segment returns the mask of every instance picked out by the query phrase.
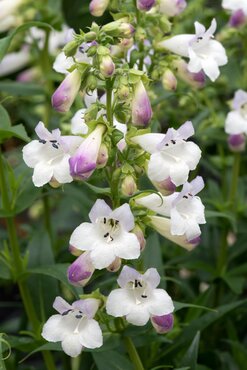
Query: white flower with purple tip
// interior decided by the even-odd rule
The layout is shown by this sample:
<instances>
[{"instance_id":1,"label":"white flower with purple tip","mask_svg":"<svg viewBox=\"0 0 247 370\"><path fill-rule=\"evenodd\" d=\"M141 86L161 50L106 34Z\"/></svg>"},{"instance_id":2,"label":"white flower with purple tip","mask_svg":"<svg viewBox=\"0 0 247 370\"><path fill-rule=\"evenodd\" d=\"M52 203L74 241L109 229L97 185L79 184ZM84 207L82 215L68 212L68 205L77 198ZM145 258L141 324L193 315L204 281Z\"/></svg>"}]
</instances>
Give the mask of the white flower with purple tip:
<instances>
[{"instance_id":1,"label":"white flower with purple tip","mask_svg":"<svg viewBox=\"0 0 247 370\"><path fill-rule=\"evenodd\" d=\"M218 78L220 73L219 68L228 62L225 50L221 43L215 40L213 35L215 34L217 24L215 19L213 19L208 30L199 22L195 22L195 35L191 34L185 34L174 36L159 43L160 47L167 49L178 55L189 58L188 69L191 72L196 73L203 70L208 77L213 81L214 81Z\"/></svg>"},{"instance_id":2,"label":"white flower with purple tip","mask_svg":"<svg viewBox=\"0 0 247 370\"><path fill-rule=\"evenodd\" d=\"M138 136L132 138L132 141L140 145L145 150L151 154L151 155L148 165L148 175L151 181L160 182L170 178L171 181L177 186L184 184L188 178L189 171L195 169L201 157L201 151L195 143L185 140L194 134L194 129L191 122L187 121L177 130L169 128L166 134L151 133Z\"/></svg>"},{"instance_id":3,"label":"white flower with purple tip","mask_svg":"<svg viewBox=\"0 0 247 370\"><path fill-rule=\"evenodd\" d=\"M104 200L98 199L90 211L89 216L91 223L85 222L78 226L71 235L70 244L74 247L84 251L86 250L90 252L90 256L92 263L96 269L102 269L108 267L117 257L125 259L135 259L139 257L140 253L140 245L138 239L135 234L130 232L134 227L134 218L131 212L129 205L125 204L113 210L106 204Z\"/></svg>"},{"instance_id":4,"label":"white flower with purple tip","mask_svg":"<svg viewBox=\"0 0 247 370\"><path fill-rule=\"evenodd\" d=\"M40 187L47 183L55 180L60 184L73 182L73 179L70 173L69 159L74 153L83 141L82 137L72 136L61 136L61 133L59 129L54 130L50 132L46 129L43 123L39 122L35 129L36 133L40 140L34 140L23 147L23 158L28 167L33 168L34 170L32 179L35 186Z\"/></svg>"},{"instance_id":5,"label":"white flower with purple tip","mask_svg":"<svg viewBox=\"0 0 247 370\"><path fill-rule=\"evenodd\" d=\"M117 281L120 287L120 289L113 290L107 298L106 307L107 313L115 317L125 317L127 321L134 325L141 326L145 325L152 316L160 316L170 314L174 309L173 303L171 298L165 290L161 289L156 289L160 282L160 276L155 268L149 268L143 275L134 269L127 266L124 266Z\"/></svg>"},{"instance_id":6,"label":"white flower with purple tip","mask_svg":"<svg viewBox=\"0 0 247 370\"><path fill-rule=\"evenodd\" d=\"M247 18L247 4L246 0L223 0L222 3L222 7L227 10L229 10L232 12L229 24L233 27L237 27L246 22Z\"/></svg>"},{"instance_id":7,"label":"white flower with purple tip","mask_svg":"<svg viewBox=\"0 0 247 370\"><path fill-rule=\"evenodd\" d=\"M65 300L57 296L52 306L60 313L50 317L44 325L41 335L49 342L61 342L62 348L66 354L72 357L76 357L80 354L84 347L92 349L101 347L103 343L103 338L101 329L97 321L93 319L99 307L99 300L95 299L88 299L75 301L72 305L68 304Z\"/></svg>"},{"instance_id":8,"label":"white flower with purple tip","mask_svg":"<svg viewBox=\"0 0 247 370\"><path fill-rule=\"evenodd\" d=\"M200 198L195 195L203 189L204 185L203 179L198 175L195 179L190 182L186 182L183 186L181 192L176 192L169 196L164 197L163 195L153 194L140 198L136 198L136 203L146 207L157 213L170 219L170 231L173 236L185 236L188 242L191 242L200 236L201 232L199 224L205 224L204 207Z\"/></svg>"},{"instance_id":9,"label":"white flower with purple tip","mask_svg":"<svg viewBox=\"0 0 247 370\"><path fill-rule=\"evenodd\" d=\"M187 5L186 0L160 0L159 5L159 11L163 14L168 15L166 16L172 17L177 15L181 13L185 9Z\"/></svg>"}]
</instances>

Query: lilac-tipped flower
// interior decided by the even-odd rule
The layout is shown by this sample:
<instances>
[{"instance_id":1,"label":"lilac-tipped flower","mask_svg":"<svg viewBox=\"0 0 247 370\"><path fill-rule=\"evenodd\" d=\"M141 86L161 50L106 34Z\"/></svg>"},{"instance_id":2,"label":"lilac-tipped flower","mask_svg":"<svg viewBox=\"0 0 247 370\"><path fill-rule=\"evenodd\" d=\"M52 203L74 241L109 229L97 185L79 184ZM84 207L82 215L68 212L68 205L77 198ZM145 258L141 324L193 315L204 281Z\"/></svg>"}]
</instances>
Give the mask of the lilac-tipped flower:
<instances>
[{"instance_id":1,"label":"lilac-tipped flower","mask_svg":"<svg viewBox=\"0 0 247 370\"><path fill-rule=\"evenodd\" d=\"M122 262L121 258L117 257L116 257L114 261L107 267L107 270L110 272L116 272L120 269Z\"/></svg>"},{"instance_id":2,"label":"lilac-tipped flower","mask_svg":"<svg viewBox=\"0 0 247 370\"><path fill-rule=\"evenodd\" d=\"M137 191L137 187L136 182L132 175L127 175L123 180L121 186L121 191L124 196L131 196Z\"/></svg>"},{"instance_id":3,"label":"lilac-tipped flower","mask_svg":"<svg viewBox=\"0 0 247 370\"><path fill-rule=\"evenodd\" d=\"M68 112L75 99L79 91L81 84L81 73L76 69L72 71L74 72L69 73L62 82L52 96L52 105L54 109L60 112Z\"/></svg>"},{"instance_id":4,"label":"lilac-tipped flower","mask_svg":"<svg viewBox=\"0 0 247 370\"><path fill-rule=\"evenodd\" d=\"M67 272L68 276L68 279L71 284L78 286L85 286L92 276L95 269L91 261L90 257L89 252L84 252L70 265Z\"/></svg>"},{"instance_id":5,"label":"lilac-tipped flower","mask_svg":"<svg viewBox=\"0 0 247 370\"><path fill-rule=\"evenodd\" d=\"M137 0L136 3L137 8L140 10L144 11L148 11L152 8L155 3L155 0Z\"/></svg>"},{"instance_id":6,"label":"lilac-tipped flower","mask_svg":"<svg viewBox=\"0 0 247 370\"><path fill-rule=\"evenodd\" d=\"M110 55L104 55L101 60L100 67L100 71L102 75L106 78L110 77L114 74L115 70L115 64L114 64Z\"/></svg>"},{"instance_id":7,"label":"lilac-tipped flower","mask_svg":"<svg viewBox=\"0 0 247 370\"><path fill-rule=\"evenodd\" d=\"M234 152L241 152L245 150L246 139L244 134L232 134L234 135L229 135L228 140L228 144L230 149Z\"/></svg>"},{"instance_id":8,"label":"lilac-tipped flower","mask_svg":"<svg viewBox=\"0 0 247 370\"><path fill-rule=\"evenodd\" d=\"M102 16L108 6L109 2L109 0L92 0L89 5L89 9L91 14L96 17L98 17Z\"/></svg>"},{"instance_id":9,"label":"lilac-tipped flower","mask_svg":"<svg viewBox=\"0 0 247 370\"><path fill-rule=\"evenodd\" d=\"M105 167L108 161L109 156L108 154L108 150L107 146L103 143L102 143L99 150L97 160L97 168L101 168Z\"/></svg>"},{"instance_id":10,"label":"lilac-tipped flower","mask_svg":"<svg viewBox=\"0 0 247 370\"><path fill-rule=\"evenodd\" d=\"M163 194L161 195L169 195L175 192L176 188L176 185L172 182L170 177L168 177L168 178L162 181L158 182L153 181L153 185Z\"/></svg>"},{"instance_id":11,"label":"lilac-tipped flower","mask_svg":"<svg viewBox=\"0 0 247 370\"><path fill-rule=\"evenodd\" d=\"M69 252L73 255L77 257L80 256L83 252L80 250L71 245L69 245Z\"/></svg>"},{"instance_id":12,"label":"lilac-tipped flower","mask_svg":"<svg viewBox=\"0 0 247 370\"><path fill-rule=\"evenodd\" d=\"M166 333L172 330L174 322L174 318L172 313L169 314L160 316L152 316L151 318L151 322L153 326L157 333L162 334Z\"/></svg>"},{"instance_id":13,"label":"lilac-tipped flower","mask_svg":"<svg viewBox=\"0 0 247 370\"><path fill-rule=\"evenodd\" d=\"M239 9L232 13L232 14L229 21L229 25L232 27L238 27L245 23L246 23L246 16L242 9Z\"/></svg>"},{"instance_id":14,"label":"lilac-tipped flower","mask_svg":"<svg viewBox=\"0 0 247 370\"><path fill-rule=\"evenodd\" d=\"M159 7L160 12L163 14L167 15L168 17L172 17L177 15L181 13L186 8L187 4L185 0L160 0Z\"/></svg>"},{"instance_id":15,"label":"lilac-tipped flower","mask_svg":"<svg viewBox=\"0 0 247 370\"><path fill-rule=\"evenodd\" d=\"M148 126L152 116L152 110L149 98L145 88L141 80L136 84L136 85L134 89L134 94L132 102L132 121L133 125L137 126L141 126L145 127Z\"/></svg>"},{"instance_id":16,"label":"lilac-tipped flower","mask_svg":"<svg viewBox=\"0 0 247 370\"><path fill-rule=\"evenodd\" d=\"M143 233L142 229L136 224L133 230L131 231L137 236L140 246L141 253L143 251L146 245L146 240Z\"/></svg>"},{"instance_id":17,"label":"lilac-tipped flower","mask_svg":"<svg viewBox=\"0 0 247 370\"><path fill-rule=\"evenodd\" d=\"M173 66L176 68L179 79L180 78L187 83L193 87L200 88L204 87L205 85L206 80L206 76L204 72L202 70L196 73L190 72L188 69L188 65L185 61L181 59L182 60L177 60L173 62Z\"/></svg>"},{"instance_id":18,"label":"lilac-tipped flower","mask_svg":"<svg viewBox=\"0 0 247 370\"><path fill-rule=\"evenodd\" d=\"M177 86L177 80L173 72L169 69L167 69L164 73L162 77L162 84L165 90L172 91L176 90Z\"/></svg>"},{"instance_id":19,"label":"lilac-tipped flower","mask_svg":"<svg viewBox=\"0 0 247 370\"><path fill-rule=\"evenodd\" d=\"M92 133L85 139L76 152L73 157L69 158L70 169L70 173L74 178L78 178L82 180L89 178L95 169L97 165L97 160L102 139L102 136L105 130L105 125L98 125Z\"/></svg>"}]
</instances>

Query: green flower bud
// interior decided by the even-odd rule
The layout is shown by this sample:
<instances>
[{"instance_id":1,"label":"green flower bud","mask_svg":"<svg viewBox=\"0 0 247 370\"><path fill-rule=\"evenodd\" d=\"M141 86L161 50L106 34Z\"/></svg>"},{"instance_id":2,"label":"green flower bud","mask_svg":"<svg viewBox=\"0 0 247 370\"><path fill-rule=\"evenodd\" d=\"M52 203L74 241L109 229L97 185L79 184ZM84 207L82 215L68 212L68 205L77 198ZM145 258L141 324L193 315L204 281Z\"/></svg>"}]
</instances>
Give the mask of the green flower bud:
<instances>
[{"instance_id":1,"label":"green flower bud","mask_svg":"<svg viewBox=\"0 0 247 370\"><path fill-rule=\"evenodd\" d=\"M86 33L84 37L84 39L86 42L90 42L95 40L97 36L98 35L94 32L93 31Z\"/></svg>"},{"instance_id":2,"label":"green flower bud","mask_svg":"<svg viewBox=\"0 0 247 370\"><path fill-rule=\"evenodd\" d=\"M73 40L71 41L64 46L63 50L66 56L69 57L74 56L77 51L78 45L78 41Z\"/></svg>"},{"instance_id":3,"label":"green flower bud","mask_svg":"<svg viewBox=\"0 0 247 370\"><path fill-rule=\"evenodd\" d=\"M134 176L128 175L123 180L121 186L121 191L124 196L131 196L136 193L137 189L137 186L135 181L133 177Z\"/></svg>"}]
</instances>

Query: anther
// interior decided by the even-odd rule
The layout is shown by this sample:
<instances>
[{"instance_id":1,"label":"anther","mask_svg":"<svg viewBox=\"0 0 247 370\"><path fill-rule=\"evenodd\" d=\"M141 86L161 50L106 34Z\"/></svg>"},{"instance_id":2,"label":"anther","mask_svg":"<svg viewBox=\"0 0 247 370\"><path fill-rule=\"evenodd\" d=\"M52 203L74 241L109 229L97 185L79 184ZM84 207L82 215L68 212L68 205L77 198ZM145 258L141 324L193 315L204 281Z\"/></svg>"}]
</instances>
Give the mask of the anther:
<instances>
[{"instance_id":1,"label":"anther","mask_svg":"<svg viewBox=\"0 0 247 370\"><path fill-rule=\"evenodd\" d=\"M46 142L45 140L41 139L38 141L43 144L47 143Z\"/></svg>"},{"instance_id":2,"label":"anther","mask_svg":"<svg viewBox=\"0 0 247 370\"><path fill-rule=\"evenodd\" d=\"M68 314L69 314L69 312L73 311L70 309L62 313L62 316L64 316Z\"/></svg>"}]
</instances>

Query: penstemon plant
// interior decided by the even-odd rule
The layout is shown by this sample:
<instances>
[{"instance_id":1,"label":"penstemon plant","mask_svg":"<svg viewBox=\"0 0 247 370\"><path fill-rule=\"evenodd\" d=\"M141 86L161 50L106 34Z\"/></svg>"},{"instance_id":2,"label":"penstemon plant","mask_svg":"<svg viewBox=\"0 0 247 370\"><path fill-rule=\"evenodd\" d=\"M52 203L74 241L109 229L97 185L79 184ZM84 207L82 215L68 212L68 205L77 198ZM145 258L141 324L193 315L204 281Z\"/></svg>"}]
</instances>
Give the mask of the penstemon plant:
<instances>
[{"instance_id":1,"label":"penstemon plant","mask_svg":"<svg viewBox=\"0 0 247 370\"><path fill-rule=\"evenodd\" d=\"M23 160L32 173L32 185L41 196L46 228L55 256L60 249L53 238L60 228L52 226L50 201L59 194L61 205L60 212L67 212L71 219L68 224L69 244L64 260L72 262L61 273L49 265L46 271L30 265L30 255L21 251L12 210L13 201L8 186L11 177L4 174L8 166L2 154L0 158L0 180L2 207L6 211L9 245L5 245L2 259L10 268L13 278L17 283L30 325L31 334L42 352L45 365L48 370L69 368L67 356L62 364L55 360L51 351L62 351L71 358L72 370L80 370L80 357L89 352L100 370L115 369L114 359L105 360L107 368L100 367L104 347L118 350L117 362L122 362L121 369L159 369L171 366L164 356L186 343L186 334L191 342L187 355L181 356L183 369L197 369L194 357L198 354L199 333L192 338L188 330L177 325L176 311L185 306L200 310L195 315L195 329L197 317L208 302L201 286L201 296L193 302L182 303L174 301L175 292L166 288L165 280L177 282L168 272L164 280L162 268L151 261L155 244L149 239L162 237L164 247L168 250L174 244L181 247L188 254L201 246L201 225L206 223L204 203L198 195L204 188L203 174L198 172L199 161L206 162L206 151L197 138L197 126L191 118L204 102L211 115L215 114L215 103L203 90L207 84L211 86L220 77L221 68L229 61L221 41L229 41L230 32L216 34L217 22L213 15L205 24L190 20L189 28L195 33L181 33L176 18L181 19L188 3L184 0L126 0L91 0L89 10L93 17L102 17L108 10L113 19L102 24L95 19L90 26L77 32L64 26L61 33L55 35L46 24L30 24L28 37L24 39L25 45L11 57L25 55L20 60L20 69L26 64L26 51L31 54L33 42L40 50L40 68L43 73L44 86L43 119L36 124L35 131L36 138L24 145L22 150ZM234 152L233 175L225 218L231 219L233 212L237 216L236 200L241 154L244 150L247 131L247 93L242 89L236 89L230 111L225 118L225 131L228 135L228 148ZM52 297L53 306L48 308L49 318L41 311L41 321L33 300L27 275L34 272L58 278L66 287ZM185 109L176 117L176 101L166 108L174 111L174 122L166 122L166 131L159 124L161 114L166 116L166 111L160 108L165 95L169 100L180 84L186 88L181 101ZM213 284L219 277L227 281L227 242L232 235L226 223L222 227L221 244L217 253L217 273L212 273ZM231 1L223 1L222 7L233 12L229 22L235 28L245 25L245 5L238 9ZM63 203L66 186L73 186L78 195L85 192L84 204ZM137 350L144 335L156 336L149 357ZM219 284L214 292L212 307L219 307L225 287ZM18 75L19 82L40 77L40 71L32 70ZM9 12L27 11L28 1L15 1ZM12 135L26 140L25 130L16 127ZM159 350L159 343L173 343L164 355ZM13 71L7 59L2 68L2 76ZM76 206L87 209L80 221L72 215L79 212ZM201 326L215 322L209 315ZM57 112L56 124L50 122L53 111ZM149 249L149 264L145 262L145 249ZM9 120L6 111L2 108L4 122ZM220 306L219 315L223 315L228 309ZM189 269L183 268L180 273L186 277ZM183 330L185 334L177 340L176 335ZM93 194L94 205L86 197ZM50 54L56 55L51 66ZM223 172L225 163L221 157ZM235 333L229 325L233 338ZM212 216L220 217L216 211ZM180 254L174 264L179 263Z\"/></svg>"}]
</instances>

